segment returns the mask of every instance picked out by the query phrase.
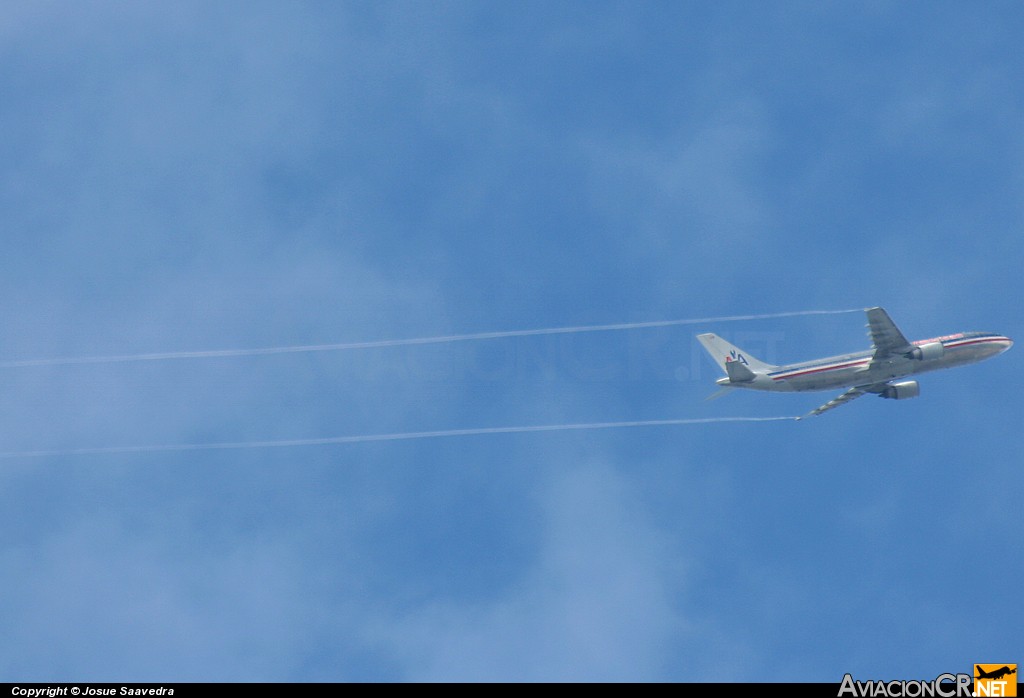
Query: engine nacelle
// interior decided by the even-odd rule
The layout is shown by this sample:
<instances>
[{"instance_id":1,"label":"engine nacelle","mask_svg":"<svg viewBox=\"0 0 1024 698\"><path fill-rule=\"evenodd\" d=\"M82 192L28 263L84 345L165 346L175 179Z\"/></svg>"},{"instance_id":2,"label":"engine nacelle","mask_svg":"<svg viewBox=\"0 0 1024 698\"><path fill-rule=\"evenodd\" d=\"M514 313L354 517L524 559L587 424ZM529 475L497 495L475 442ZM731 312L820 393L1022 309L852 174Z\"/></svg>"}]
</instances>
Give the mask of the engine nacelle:
<instances>
[{"instance_id":1,"label":"engine nacelle","mask_svg":"<svg viewBox=\"0 0 1024 698\"><path fill-rule=\"evenodd\" d=\"M896 400L918 397L920 393L918 381L904 381L891 384L880 393L880 397L888 399L898 399Z\"/></svg>"},{"instance_id":2,"label":"engine nacelle","mask_svg":"<svg viewBox=\"0 0 1024 698\"><path fill-rule=\"evenodd\" d=\"M936 341L923 344L914 348L908 355L911 358L917 360L926 360L937 359L943 356L944 352L944 346L941 341Z\"/></svg>"}]
</instances>

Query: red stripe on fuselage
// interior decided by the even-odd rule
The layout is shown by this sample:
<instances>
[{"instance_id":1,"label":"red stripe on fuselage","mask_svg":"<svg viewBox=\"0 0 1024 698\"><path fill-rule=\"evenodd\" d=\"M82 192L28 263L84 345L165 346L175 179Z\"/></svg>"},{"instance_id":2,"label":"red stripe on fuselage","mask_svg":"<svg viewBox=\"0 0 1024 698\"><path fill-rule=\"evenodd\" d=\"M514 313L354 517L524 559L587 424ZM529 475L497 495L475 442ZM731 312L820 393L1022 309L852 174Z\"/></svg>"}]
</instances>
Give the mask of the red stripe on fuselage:
<instances>
[{"instance_id":1,"label":"red stripe on fuselage","mask_svg":"<svg viewBox=\"0 0 1024 698\"><path fill-rule=\"evenodd\" d=\"M835 370L868 363L872 360L870 358L834 365L810 369L773 377L773 380L787 379L800 376L826 371Z\"/></svg>"},{"instance_id":2,"label":"red stripe on fuselage","mask_svg":"<svg viewBox=\"0 0 1024 698\"><path fill-rule=\"evenodd\" d=\"M1004 342L1011 341L1006 337L986 337L988 338L983 338L961 341L952 342L946 345L946 348L957 348L976 344L992 342Z\"/></svg>"},{"instance_id":3,"label":"red stripe on fuselage","mask_svg":"<svg viewBox=\"0 0 1024 698\"><path fill-rule=\"evenodd\" d=\"M819 367L782 375L773 376L773 380L787 379L800 376L813 374L820 372L840 369L863 364L870 363L871 358L859 360L830 366ZM993 342L1005 342L1012 341L1005 337L1002 336L998 337L989 337L965 340L955 340L944 345L948 349L953 349L977 344Z\"/></svg>"}]
</instances>

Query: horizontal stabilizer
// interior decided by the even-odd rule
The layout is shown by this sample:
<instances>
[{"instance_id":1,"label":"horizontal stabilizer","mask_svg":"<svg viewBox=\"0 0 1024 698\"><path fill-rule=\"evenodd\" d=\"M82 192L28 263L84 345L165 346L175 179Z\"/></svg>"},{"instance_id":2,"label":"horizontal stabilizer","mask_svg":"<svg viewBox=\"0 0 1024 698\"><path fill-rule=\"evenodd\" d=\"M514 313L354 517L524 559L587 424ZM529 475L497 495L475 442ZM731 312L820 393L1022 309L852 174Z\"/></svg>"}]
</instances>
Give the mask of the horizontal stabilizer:
<instances>
[{"instance_id":1,"label":"horizontal stabilizer","mask_svg":"<svg viewBox=\"0 0 1024 698\"><path fill-rule=\"evenodd\" d=\"M704 399L707 401L711 401L716 400L726 395L730 394L734 389L732 385L724 384L720 389L713 393L709 395Z\"/></svg>"},{"instance_id":2,"label":"horizontal stabilizer","mask_svg":"<svg viewBox=\"0 0 1024 698\"><path fill-rule=\"evenodd\" d=\"M746 366L738 361L730 361L725 364L727 374L731 383L736 383L749 382L755 379L755 373Z\"/></svg>"}]
</instances>

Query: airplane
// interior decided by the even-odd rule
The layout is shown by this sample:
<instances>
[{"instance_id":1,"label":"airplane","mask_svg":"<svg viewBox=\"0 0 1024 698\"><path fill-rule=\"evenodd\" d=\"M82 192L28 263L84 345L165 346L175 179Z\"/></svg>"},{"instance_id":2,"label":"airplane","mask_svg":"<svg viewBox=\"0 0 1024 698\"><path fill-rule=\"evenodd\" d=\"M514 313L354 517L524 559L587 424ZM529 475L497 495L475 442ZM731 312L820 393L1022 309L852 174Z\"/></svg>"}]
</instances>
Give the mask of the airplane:
<instances>
[{"instance_id":1,"label":"airplane","mask_svg":"<svg viewBox=\"0 0 1024 698\"><path fill-rule=\"evenodd\" d=\"M737 388L777 392L817 391L848 388L844 393L797 419L819 415L869 393L888 399L907 399L919 396L919 383L915 380L896 380L911 375L973 363L992 357L1010 348L1014 342L1004 335L984 332L964 332L909 342L881 307L866 308L868 333L873 345L870 350L781 366L767 364L712 333L701 334L696 337L727 376L716 381L721 388L711 399Z\"/></svg>"},{"instance_id":2,"label":"airplane","mask_svg":"<svg viewBox=\"0 0 1024 698\"><path fill-rule=\"evenodd\" d=\"M1004 666L988 673L978 667L978 675L974 678L981 679L991 679L998 680L1010 674L1016 673L1016 668L1011 668L1008 666Z\"/></svg>"}]
</instances>

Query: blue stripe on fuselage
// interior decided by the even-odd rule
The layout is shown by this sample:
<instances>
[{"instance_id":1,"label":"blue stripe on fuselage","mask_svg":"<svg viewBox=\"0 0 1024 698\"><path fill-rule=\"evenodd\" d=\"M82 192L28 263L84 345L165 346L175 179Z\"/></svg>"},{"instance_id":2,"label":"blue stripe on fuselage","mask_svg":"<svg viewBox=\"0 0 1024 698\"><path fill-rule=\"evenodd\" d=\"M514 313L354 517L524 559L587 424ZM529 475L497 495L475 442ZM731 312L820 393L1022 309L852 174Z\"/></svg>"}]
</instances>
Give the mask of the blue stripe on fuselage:
<instances>
[{"instance_id":1,"label":"blue stripe on fuselage","mask_svg":"<svg viewBox=\"0 0 1024 698\"><path fill-rule=\"evenodd\" d=\"M818 372L848 367L869 362L873 352L867 351L853 354L830 357L826 359L789 365L777 371L769 372L769 376L776 380L806 373Z\"/></svg>"},{"instance_id":2,"label":"blue stripe on fuselage","mask_svg":"<svg viewBox=\"0 0 1024 698\"><path fill-rule=\"evenodd\" d=\"M767 374L774 380L781 380L799 376L853 367L869 363L874 352L870 350L856 353L831 357L824 359L789 365ZM916 346L940 340L947 349L955 349L961 346L967 346L986 341L1000 341L1006 338L1002 335L982 332L968 332L955 334L939 338L920 340L911 343Z\"/></svg>"}]
</instances>

